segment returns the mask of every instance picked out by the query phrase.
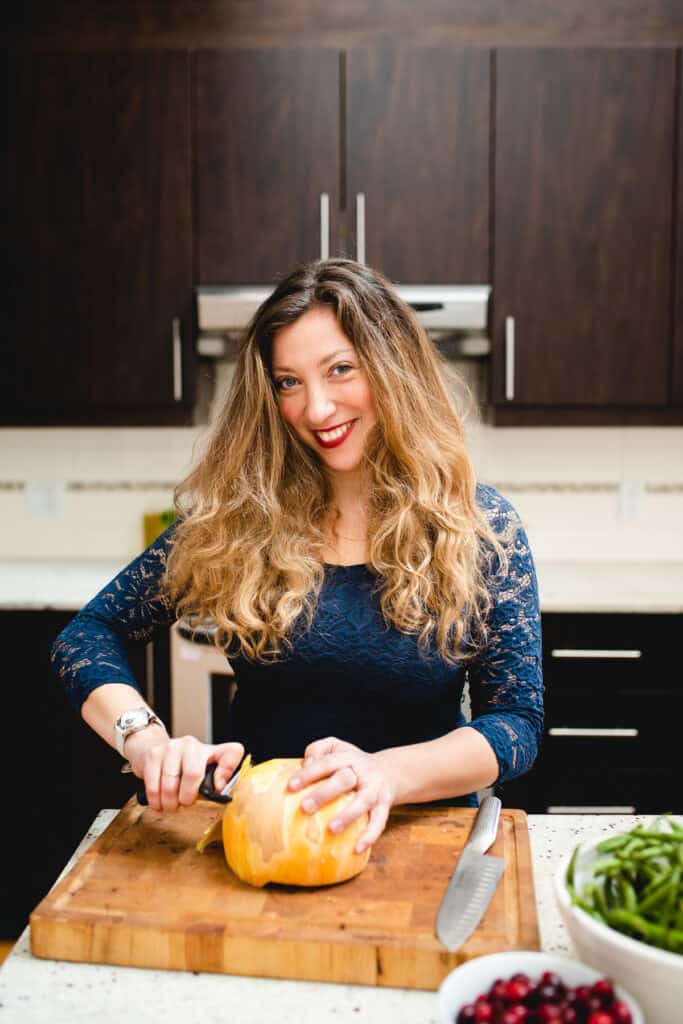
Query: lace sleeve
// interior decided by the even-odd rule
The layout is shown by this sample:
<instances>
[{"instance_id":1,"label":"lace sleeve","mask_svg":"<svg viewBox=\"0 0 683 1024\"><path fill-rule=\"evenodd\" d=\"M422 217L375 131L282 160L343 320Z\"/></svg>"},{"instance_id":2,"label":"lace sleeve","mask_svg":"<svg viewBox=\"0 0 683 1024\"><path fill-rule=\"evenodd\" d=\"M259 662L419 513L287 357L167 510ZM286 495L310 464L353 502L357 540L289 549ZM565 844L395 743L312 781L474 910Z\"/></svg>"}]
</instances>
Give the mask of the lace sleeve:
<instances>
[{"instance_id":1,"label":"lace sleeve","mask_svg":"<svg viewBox=\"0 0 683 1024\"><path fill-rule=\"evenodd\" d=\"M79 711L87 696L98 686L113 682L124 682L139 689L128 660L126 648L131 641L146 642L152 638L155 628L171 624L175 619L174 610L160 594L160 585L175 526L171 525L155 542L125 568L76 615L55 640L51 649L51 661L71 703Z\"/></svg>"},{"instance_id":2,"label":"lace sleeve","mask_svg":"<svg viewBox=\"0 0 683 1024\"><path fill-rule=\"evenodd\" d=\"M470 665L469 674L472 715L471 726L487 738L499 762L499 782L507 781L528 771L535 761L543 729L543 701L541 623L536 575L527 537L515 510L501 495L489 488L481 489L486 492L485 503L497 534L513 536L507 543L509 563L505 576L493 576L493 605L488 618L489 633L486 647Z\"/></svg>"}]
</instances>

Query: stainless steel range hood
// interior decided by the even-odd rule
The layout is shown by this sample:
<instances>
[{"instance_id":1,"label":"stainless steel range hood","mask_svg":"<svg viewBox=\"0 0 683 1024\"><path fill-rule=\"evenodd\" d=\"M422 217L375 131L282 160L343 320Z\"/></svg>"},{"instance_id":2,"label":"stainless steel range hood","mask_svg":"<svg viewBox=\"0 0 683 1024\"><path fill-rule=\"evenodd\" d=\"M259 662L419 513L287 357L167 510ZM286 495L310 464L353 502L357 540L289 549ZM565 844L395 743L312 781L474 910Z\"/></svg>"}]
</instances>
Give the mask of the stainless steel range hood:
<instances>
[{"instance_id":1,"label":"stainless steel range hood","mask_svg":"<svg viewBox=\"0 0 683 1024\"><path fill-rule=\"evenodd\" d=\"M416 285L397 285L396 289L405 301L410 304L427 330L448 352L449 356L476 357L489 355L490 343L487 333L490 286ZM256 310L273 290L267 286L206 286L197 288L198 324L199 328L198 351L200 355L215 358L230 358L234 351L234 339L241 333Z\"/></svg>"}]
</instances>

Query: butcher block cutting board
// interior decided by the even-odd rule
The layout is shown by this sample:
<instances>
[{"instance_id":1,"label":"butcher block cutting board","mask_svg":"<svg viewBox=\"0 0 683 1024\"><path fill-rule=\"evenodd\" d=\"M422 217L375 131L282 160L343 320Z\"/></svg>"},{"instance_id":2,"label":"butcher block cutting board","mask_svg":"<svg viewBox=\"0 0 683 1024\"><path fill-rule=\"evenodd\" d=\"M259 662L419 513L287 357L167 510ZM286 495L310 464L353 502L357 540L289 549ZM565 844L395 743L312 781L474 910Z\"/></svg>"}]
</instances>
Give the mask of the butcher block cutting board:
<instances>
[{"instance_id":1,"label":"butcher block cutting board","mask_svg":"<svg viewBox=\"0 0 683 1024\"><path fill-rule=\"evenodd\" d=\"M522 810L502 810L498 838L489 853L506 859L506 869L490 906L476 931L459 951L450 954L434 935L435 916L445 888L472 826L476 811L468 808L401 807L394 810L365 870L358 877L337 885L310 889L271 885L259 890L239 881L227 866L220 844L197 854L194 844L223 811L207 800L167 815L139 805L133 797L80 860L35 909L30 919L32 953L40 957L83 962L436 990L447 973L464 960L496 951L540 948L526 815Z\"/></svg>"}]
</instances>

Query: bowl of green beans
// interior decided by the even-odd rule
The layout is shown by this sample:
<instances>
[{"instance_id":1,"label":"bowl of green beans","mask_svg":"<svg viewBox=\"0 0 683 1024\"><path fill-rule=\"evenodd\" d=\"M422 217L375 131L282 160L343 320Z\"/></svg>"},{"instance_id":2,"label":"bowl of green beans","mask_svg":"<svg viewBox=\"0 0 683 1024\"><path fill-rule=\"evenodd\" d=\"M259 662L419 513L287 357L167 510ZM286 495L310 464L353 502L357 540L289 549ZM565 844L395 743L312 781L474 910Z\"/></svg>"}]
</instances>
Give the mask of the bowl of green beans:
<instances>
[{"instance_id":1,"label":"bowl of green beans","mask_svg":"<svg viewBox=\"0 0 683 1024\"><path fill-rule=\"evenodd\" d=\"M576 848L561 864L554 878L555 893L561 915L580 959L612 978L631 992L642 1006L648 1024L664 1024L683 1020L683 823L669 815L662 815L647 825L638 825L629 831Z\"/></svg>"}]
</instances>

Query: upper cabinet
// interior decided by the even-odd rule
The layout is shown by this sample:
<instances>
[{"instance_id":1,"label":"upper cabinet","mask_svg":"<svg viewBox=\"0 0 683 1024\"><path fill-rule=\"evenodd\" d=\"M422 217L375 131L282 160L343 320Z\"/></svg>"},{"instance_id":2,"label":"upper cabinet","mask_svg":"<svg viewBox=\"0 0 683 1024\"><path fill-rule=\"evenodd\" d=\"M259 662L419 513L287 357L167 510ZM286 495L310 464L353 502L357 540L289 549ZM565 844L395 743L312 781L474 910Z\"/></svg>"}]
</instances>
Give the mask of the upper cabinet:
<instances>
[{"instance_id":1,"label":"upper cabinet","mask_svg":"<svg viewBox=\"0 0 683 1024\"><path fill-rule=\"evenodd\" d=\"M330 49L283 49L263 51L200 52L195 56L194 87L198 279L200 284L270 283L300 261L341 254L361 259L402 283L485 283L489 276L489 174L490 54L482 50L398 48L354 49L341 54Z\"/></svg>"},{"instance_id":2,"label":"upper cabinet","mask_svg":"<svg viewBox=\"0 0 683 1024\"><path fill-rule=\"evenodd\" d=\"M676 216L677 232L675 251L674 278L675 298L674 307L674 348L673 355L674 363L672 385L672 394L674 405L683 406L683 77L679 77L678 109L677 190Z\"/></svg>"},{"instance_id":3,"label":"upper cabinet","mask_svg":"<svg viewBox=\"0 0 683 1024\"><path fill-rule=\"evenodd\" d=\"M351 49L346 55L346 147L345 192L347 253L385 272L394 282L483 284L489 281L489 205L490 53L484 49L428 48Z\"/></svg>"},{"instance_id":4,"label":"upper cabinet","mask_svg":"<svg viewBox=\"0 0 683 1024\"><path fill-rule=\"evenodd\" d=\"M197 275L199 284L269 283L289 272L296 263L331 254L330 239L337 236L340 152L339 55L334 49L283 49L196 53L193 81L196 147Z\"/></svg>"},{"instance_id":5,"label":"upper cabinet","mask_svg":"<svg viewBox=\"0 0 683 1024\"><path fill-rule=\"evenodd\" d=\"M618 50L502 49L496 55L493 318L493 401L500 406L662 407L669 404L672 289L672 208L675 138L676 53L669 49Z\"/></svg>"},{"instance_id":6,"label":"upper cabinet","mask_svg":"<svg viewBox=\"0 0 683 1024\"><path fill-rule=\"evenodd\" d=\"M12 124L12 166L9 177L13 203L11 292L0 379L0 409L3 423L186 422L193 397L191 161L190 148L189 58L186 53L61 53L22 57L17 63Z\"/></svg>"}]
</instances>

